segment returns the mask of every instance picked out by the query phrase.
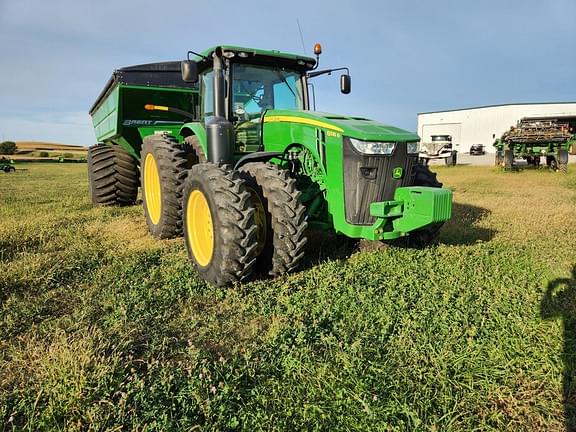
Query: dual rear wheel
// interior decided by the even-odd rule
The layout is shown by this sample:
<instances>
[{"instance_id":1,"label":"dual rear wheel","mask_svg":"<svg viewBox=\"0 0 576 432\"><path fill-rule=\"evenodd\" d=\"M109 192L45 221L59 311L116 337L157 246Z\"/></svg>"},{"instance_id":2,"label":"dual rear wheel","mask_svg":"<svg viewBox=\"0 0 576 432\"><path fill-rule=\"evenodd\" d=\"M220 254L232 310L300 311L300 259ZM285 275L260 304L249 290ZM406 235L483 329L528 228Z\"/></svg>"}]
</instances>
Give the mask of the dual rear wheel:
<instances>
[{"instance_id":1,"label":"dual rear wheel","mask_svg":"<svg viewBox=\"0 0 576 432\"><path fill-rule=\"evenodd\" d=\"M275 276L292 271L298 266L304 254L306 224L304 207L299 201L300 193L286 171L268 163L249 163L238 171L208 163L196 137L188 137L182 145L172 136L163 134L147 136L143 142L139 169L135 158L120 146L97 145L90 149L88 158L90 186L93 203L103 205L123 205L134 204L137 198L138 186L142 186L142 199L147 226L152 235L161 239L177 237L183 234L190 259L195 265L203 279L215 285L222 286L245 280L254 274Z\"/></svg>"},{"instance_id":2,"label":"dual rear wheel","mask_svg":"<svg viewBox=\"0 0 576 432\"><path fill-rule=\"evenodd\" d=\"M221 286L245 280L254 274L275 276L292 271L298 266L304 254L303 248L306 243L305 231L307 227L304 207L299 201L300 193L296 190L294 180L289 177L286 171L268 163L250 163L242 167L240 172L204 162L190 169L184 188L183 197L184 219L184 236L190 259L194 262L201 276L210 283Z\"/></svg>"},{"instance_id":3,"label":"dual rear wheel","mask_svg":"<svg viewBox=\"0 0 576 432\"><path fill-rule=\"evenodd\" d=\"M174 137L165 134L148 136L144 140L141 152L141 177L143 206L148 229L153 236L162 239L174 238L182 235L182 189L188 170L197 161L190 157L183 147Z\"/></svg>"},{"instance_id":4,"label":"dual rear wheel","mask_svg":"<svg viewBox=\"0 0 576 432\"><path fill-rule=\"evenodd\" d=\"M142 149L142 190L144 209L149 230L157 238L169 238L184 234L185 242L189 256L203 279L215 285L222 286L245 280L254 274L275 276L292 271L298 266L304 254L306 221L304 206L299 202L300 194L296 189L294 180L289 177L286 171L268 163L251 163L244 166L238 171L208 163L196 137L187 137L183 146L170 136L156 135L145 138Z\"/></svg>"}]
</instances>

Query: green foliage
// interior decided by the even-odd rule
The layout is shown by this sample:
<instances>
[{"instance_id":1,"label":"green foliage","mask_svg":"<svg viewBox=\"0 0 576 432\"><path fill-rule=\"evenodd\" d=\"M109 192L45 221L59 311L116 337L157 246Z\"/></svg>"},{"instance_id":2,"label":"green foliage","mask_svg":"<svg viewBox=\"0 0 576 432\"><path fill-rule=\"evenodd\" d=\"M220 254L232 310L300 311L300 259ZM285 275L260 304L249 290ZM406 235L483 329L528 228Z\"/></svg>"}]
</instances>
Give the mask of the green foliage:
<instances>
[{"instance_id":1,"label":"green foliage","mask_svg":"<svg viewBox=\"0 0 576 432\"><path fill-rule=\"evenodd\" d=\"M74 158L74 154L70 153L63 153L62 157L65 158L69 159L70 158Z\"/></svg>"},{"instance_id":2,"label":"green foliage","mask_svg":"<svg viewBox=\"0 0 576 432\"><path fill-rule=\"evenodd\" d=\"M341 239L320 238L310 242L307 268L291 276L253 282L225 290L207 286L190 266L181 240L159 241L148 236L140 207L95 208L89 203L85 165L33 164L19 176L0 176L0 416L5 430L435 430L563 430L563 373L570 373L570 361L559 311L555 301L544 302L547 287L570 285L576 232L569 222L576 218L576 169L564 177L541 170L507 175L489 167L457 167L440 171L439 178L455 192L455 216L442 230L439 245L421 250L394 248L362 253L347 247Z\"/></svg>"},{"instance_id":3,"label":"green foliage","mask_svg":"<svg viewBox=\"0 0 576 432\"><path fill-rule=\"evenodd\" d=\"M11 155L15 153L16 149L16 143L12 141L5 141L0 143L0 154L9 155Z\"/></svg>"},{"instance_id":4,"label":"green foliage","mask_svg":"<svg viewBox=\"0 0 576 432\"><path fill-rule=\"evenodd\" d=\"M49 153L46 151L40 151L39 153L39 157L46 158L44 157L49 157Z\"/></svg>"}]
</instances>

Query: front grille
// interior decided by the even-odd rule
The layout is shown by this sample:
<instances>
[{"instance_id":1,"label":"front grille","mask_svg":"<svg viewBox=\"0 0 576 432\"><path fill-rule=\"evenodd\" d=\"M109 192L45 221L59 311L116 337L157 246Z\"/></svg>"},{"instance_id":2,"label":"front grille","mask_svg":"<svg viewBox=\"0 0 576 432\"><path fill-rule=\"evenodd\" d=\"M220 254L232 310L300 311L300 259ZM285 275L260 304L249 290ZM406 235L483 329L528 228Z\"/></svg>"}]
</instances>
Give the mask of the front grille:
<instances>
[{"instance_id":1,"label":"front grille","mask_svg":"<svg viewBox=\"0 0 576 432\"><path fill-rule=\"evenodd\" d=\"M344 188L346 219L348 223L359 225L372 225L376 219L370 215L369 208L371 203L392 200L396 189L402 186L409 186L413 184L414 176L412 169L417 162L417 155L407 155L406 150L406 143L398 143L391 155L368 155L360 153L354 148L348 138L343 138L344 172ZM401 179L394 179L391 172L397 167L402 167L404 174Z\"/></svg>"}]
</instances>

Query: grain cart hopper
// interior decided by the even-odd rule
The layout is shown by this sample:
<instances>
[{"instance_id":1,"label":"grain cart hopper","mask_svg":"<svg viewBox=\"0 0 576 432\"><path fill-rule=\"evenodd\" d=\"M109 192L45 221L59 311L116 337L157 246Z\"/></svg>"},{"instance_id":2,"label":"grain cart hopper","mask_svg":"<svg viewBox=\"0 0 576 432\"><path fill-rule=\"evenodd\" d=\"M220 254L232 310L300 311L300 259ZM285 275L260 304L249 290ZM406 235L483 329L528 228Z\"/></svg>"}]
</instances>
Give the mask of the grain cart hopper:
<instances>
[{"instance_id":1,"label":"grain cart hopper","mask_svg":"<svg viewBox=\"0 0 576 432\"><path fill-rule=\"evenodd\" d=\"M150 233L160 239L183 235L190 258L204 279L215 285L226 285L246 279L252 274L279 275L295 269L303 257L308 228L334 231L352 238L388 241L405 238L414 243L425 244L434 238L443 222L451 217L452 196L428 169L418 163L419 137L413 133L364 118L310 111L308 90L309 80L347 68L317 70L321 49L318 44L315 48L316 58L273 51L227 46L211 48L185 61L134 66L117 70L90 111L100 144L90 148L88 162L92 201L96 204L130 204L135 202L141 184L144 213ZM340 76L341 92L350 93L350 76L346 73Z\"/></svg>"},{"instance_id":2,"label":"grain cart hopper","mask_svg":"<svg viewBox=\"0 0 576 432\"><path fill-rule=\"evenodd\" d=\"M496 151L495 164L510 170L517 166L518 160L523 159L529 166L540 167L541 157L545 157L546 165L552 169L563 173L567 173L568 157L568 149L575 138L574 133L574 127L567 120L546 118L538 119L525 118L519 121L516 127L512 127L506 132L494 144Z\"/></svg>"}]
</instances>

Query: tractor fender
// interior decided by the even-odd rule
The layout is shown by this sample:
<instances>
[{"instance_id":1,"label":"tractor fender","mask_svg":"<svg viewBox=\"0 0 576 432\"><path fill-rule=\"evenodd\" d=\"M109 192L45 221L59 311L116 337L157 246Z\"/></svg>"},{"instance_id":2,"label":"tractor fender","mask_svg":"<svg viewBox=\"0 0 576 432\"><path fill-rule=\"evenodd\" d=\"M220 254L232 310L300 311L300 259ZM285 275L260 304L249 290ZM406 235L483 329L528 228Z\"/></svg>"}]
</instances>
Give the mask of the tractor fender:
<instances>
[{"instance_id":1,"label":"tractor fender","mask_svg":"<svg viewBox=\"0 0 576 432\"><path fill-rule=\"evenodd\" d=\"M199 122L191 122L183 125L180 129L179 134L185 138L189 136L194 135L197 137L203 152L206 156L208 154L207 147L207 141L206 132L205 128L203 124Z\"/></svg>"}]
</instances>

